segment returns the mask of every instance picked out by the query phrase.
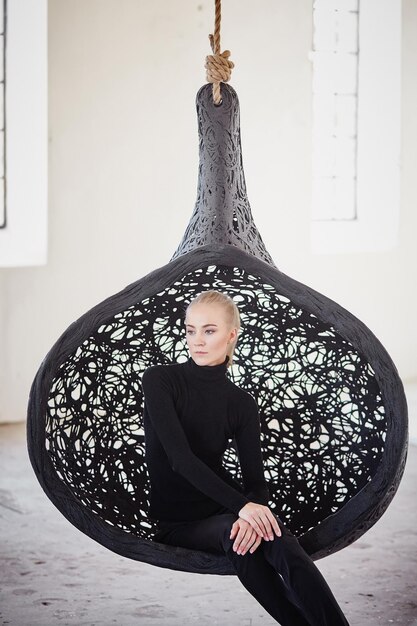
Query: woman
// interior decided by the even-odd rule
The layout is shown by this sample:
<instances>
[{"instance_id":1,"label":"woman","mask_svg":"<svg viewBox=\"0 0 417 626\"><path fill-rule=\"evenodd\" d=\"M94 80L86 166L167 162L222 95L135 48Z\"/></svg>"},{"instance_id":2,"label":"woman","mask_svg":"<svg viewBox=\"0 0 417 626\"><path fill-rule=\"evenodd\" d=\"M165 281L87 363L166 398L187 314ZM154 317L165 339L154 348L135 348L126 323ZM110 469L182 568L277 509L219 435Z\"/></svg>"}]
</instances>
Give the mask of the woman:
<instances>
[{"instance_id":1,"label":"woman","mask_svg":"<svg viewBox=\"0 0 417 626\"><path fill-rule=\"evenodd\" d=\"M151 488L149 517L157 522L158 530L152 539L162 543L199 550L224 553L230 561L241 583L282 626L336 626L349 625L323 576L295 537L268 507L269 493L263 472L258 407L253 395L235 385L225 374L231 365L240 327L239 310L230 296L215 290L199 293L188 305L185 316L186 336L190 356L187 362L150 366L143 372L145 449ZM232 438L236 443L245 491L222 466L222 456Z\"/></svg>"}]
</instances>

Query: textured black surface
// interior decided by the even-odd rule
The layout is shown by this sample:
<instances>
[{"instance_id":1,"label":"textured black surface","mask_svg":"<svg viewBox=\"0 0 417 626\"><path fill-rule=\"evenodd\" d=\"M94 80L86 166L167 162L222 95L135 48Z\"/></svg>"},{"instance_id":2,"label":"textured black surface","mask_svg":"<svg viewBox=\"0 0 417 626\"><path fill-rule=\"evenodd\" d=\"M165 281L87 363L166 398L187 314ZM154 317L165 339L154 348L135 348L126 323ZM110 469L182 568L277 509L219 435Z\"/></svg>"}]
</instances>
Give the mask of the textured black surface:
<instances>
[{"instance_id":1,"label":"textured black surface","mask_svg":"<svg viewBox=\"0 0 417 626\"><path fill-rule=\"evenodd\" d=\"M314 560L336 551L357 539L380 518L394 495L403 474L407 450L407 408L402 384L391 358L374 334L358 319L335 302L280 272L271 261L251 216L241 164L238 100L230 85L221 84L224 108L212 104L209 83L197 95L200 142L199 190L196 207L185 236L170 262L120 291L88 311L65 331L43 360L32 386L28 409L28 447L32 465L48 497L76 527L117 553L163 567L205 573L234 574L226 557L152 542L154 527L147 517L149 485L144 456L141 374L148 365L188 359L183 323L185 306L200 291L213 288L229 293L241 311L242 327L234 366L228 375L257 398L260 412L265 473L271 493L270 508L278 513ZM230 447L223 463L237 479L241 478L235 451Z\"/></svg>"},{"instance_id":2,"label":"textured black surface","mask_svg":"<svg viewBox=\"0 0 417 626\"><path fill-rule=\"evenodd\" d=\"M231 244L276 267L266 248L253 219L246 189L242 158L239 103L236 92L230 85L221 84L222 105L218 106L214 104L210 91L212 85L205 85L199 91L196 99L199 139L199 163L197 197L195 207L183 237L171 260L201 246L211 244Z\"/></svg>"}]
</instances>

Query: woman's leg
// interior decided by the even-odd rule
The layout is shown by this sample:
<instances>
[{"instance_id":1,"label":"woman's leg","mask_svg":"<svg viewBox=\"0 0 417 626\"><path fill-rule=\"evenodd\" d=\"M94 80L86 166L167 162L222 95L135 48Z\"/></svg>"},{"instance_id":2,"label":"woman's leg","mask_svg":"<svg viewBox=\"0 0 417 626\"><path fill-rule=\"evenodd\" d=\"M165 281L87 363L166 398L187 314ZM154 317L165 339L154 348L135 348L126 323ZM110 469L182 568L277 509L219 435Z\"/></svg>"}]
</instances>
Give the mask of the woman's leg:
<instances>
[{"instance_id":1,"label":"woman's leg","mask_svg":"<svg viewBox=\"0 0 417 626\"><path fill-rule=\"evenodd\" d=\"M154 540L171 545L226 554L232 564L241 583L264 608L267 612L283 626L309 626L310 622L305 619L295 604L293 598L289 598L288 590L281 577L274 568L267 561L261 549L261 544L253 554L238 555L233 549L234 539L230 539L231 528L237 517L234 513L224 513L211 516L205 519L193 522L166 524L161 524L161 530L154 536Z\"/></svg>"},{"instance_id":2,"label":"woman's leg","mask_svg":"<svg viewBox=\"0 0 417 626\"><path fill-rule=\"evenodd\" d=\"M315 626L349 626L347 621L331 590L323 576L311 558L302 547L295 536L289 531L277 515L276 517L282 532L281 538L274 535L273 541L262 541L258 549L262 548L266 560L282 575L290 597L303 613L309 623Z\"/></svg>"}]
</instances>

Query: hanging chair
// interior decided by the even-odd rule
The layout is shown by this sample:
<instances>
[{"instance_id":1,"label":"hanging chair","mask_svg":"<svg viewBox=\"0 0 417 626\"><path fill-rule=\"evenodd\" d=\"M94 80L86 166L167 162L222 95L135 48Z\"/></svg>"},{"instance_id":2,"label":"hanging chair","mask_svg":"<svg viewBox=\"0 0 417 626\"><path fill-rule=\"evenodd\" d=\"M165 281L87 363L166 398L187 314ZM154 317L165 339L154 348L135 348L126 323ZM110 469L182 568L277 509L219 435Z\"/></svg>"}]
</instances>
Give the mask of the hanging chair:
<instances>
[{"instance_id":1,"label":"hanging chair","mask_svg":"<svg viewBox=\"0 0 417 626\"><path fill-rule=\"evenodd\" d=\"M242 326L232 368L226 375L256 398L260 411L262 452L272 511L276 512L314 560L338 551L360 537L381 517L395 494L404 470L408 443L407 408L403 387L394 363L375 335L357 318L334 301L284 274L275 266L254 223L247 197L242 163L238 98L231 85L221 84L222 104L214 104L209 83L197 93L200 162L196 205L183 238L169 262L96 305L69 326L46 355L33 382L28 403L27 440L30 459L39 482L52 502L75 527L119 555L162 567L191 572L230 575L236 574L226 556L153 542L156 523L148 518L149 482L144 453L142 373L149 365L185 361L189 357L184 332L184 307L198 293L212 288L229 293L240 309ZM241 486L242 482L234 441L230 441L222 465Z\"/></svg>"}]
</instances>

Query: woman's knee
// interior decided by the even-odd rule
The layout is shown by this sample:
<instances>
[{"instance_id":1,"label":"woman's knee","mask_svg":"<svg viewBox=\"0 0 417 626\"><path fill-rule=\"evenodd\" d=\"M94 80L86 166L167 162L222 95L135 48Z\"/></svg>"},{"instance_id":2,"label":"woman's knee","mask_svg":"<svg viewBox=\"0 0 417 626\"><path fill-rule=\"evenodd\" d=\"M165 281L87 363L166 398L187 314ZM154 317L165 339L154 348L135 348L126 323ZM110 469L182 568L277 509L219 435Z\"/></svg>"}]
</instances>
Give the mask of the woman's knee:
<instances>
[{"instance_id":1,"label":"woman's knee","mask_svg":"<svg viewBox=\"0 0 417 626\"><path fill-rule=\"evenodd\" d=\"M218 527L219 537L222 545L225 552L230 549L235 539L230 537L230 536L234 522L239 518L234 514L224 514L220 516L218 522L219 526Z\"/></svg>"}]
</instances>

